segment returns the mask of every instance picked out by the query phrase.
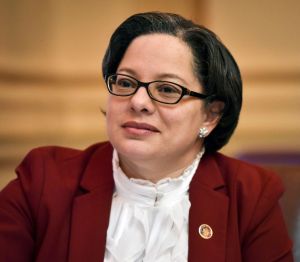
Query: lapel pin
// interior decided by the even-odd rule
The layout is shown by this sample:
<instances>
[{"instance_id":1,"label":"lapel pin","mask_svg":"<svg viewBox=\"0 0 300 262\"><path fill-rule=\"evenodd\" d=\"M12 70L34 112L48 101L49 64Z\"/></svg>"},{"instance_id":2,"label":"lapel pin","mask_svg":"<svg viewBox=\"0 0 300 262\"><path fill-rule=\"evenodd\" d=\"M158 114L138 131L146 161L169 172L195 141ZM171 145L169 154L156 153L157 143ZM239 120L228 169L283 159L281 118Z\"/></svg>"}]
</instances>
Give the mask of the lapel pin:
<instances>
[{"instance_id":1,"label":"lapel pin","mask_svg":"<svg viewBox=\"0 0 300 262\"><path fill-rule=\"evenodd\" d=\"M205 224L203 224L199 226L199 233L201 237L205 239L209 239L211 238L213 234L213 230L212 229L209 225Z\"/></svg>"}]
</instances>

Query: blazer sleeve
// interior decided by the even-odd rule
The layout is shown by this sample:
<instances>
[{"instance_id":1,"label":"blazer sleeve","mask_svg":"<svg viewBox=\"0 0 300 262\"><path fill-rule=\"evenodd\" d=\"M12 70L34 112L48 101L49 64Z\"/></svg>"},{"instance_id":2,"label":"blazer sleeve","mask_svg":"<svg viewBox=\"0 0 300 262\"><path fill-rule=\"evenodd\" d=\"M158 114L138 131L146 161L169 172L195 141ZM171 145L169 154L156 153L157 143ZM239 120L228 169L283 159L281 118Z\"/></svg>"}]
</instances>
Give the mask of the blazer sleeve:
<instances>
[{"instance_id":1,"label":"blazer sleeve","mask_svg":"<svg viewBox=\"0 0 300 262\"><path fill-rule=\"evenodd\" d=\"M39 178L33 183L32 173L36 172L40 174L40 178L42 179L42 175L39 171L41 170L42 162L40 158L39 153L36 151L28 154L17 169L18 178L10 182L0 193L0 262L20 261L24 262L29 261L34 261L35 236L34 225L34 213L36 212L39 200L39 193L36 189L41 187L34 186L34 183L39 183Z\"/></svg>"},{"instance_id":2,"label":"blazer sleeve","mask_svg":"<svg viewBox=\"0 0 300 262\"><path fill-rule=\"evenodd\" d=\"M19 180L15 180L8 185L0 194L0 262L19 261L33 261L33 251L34 247L33 230L31 215L23 193L21 189Z\"/></svg>"},{"instance_id":3,"label":"blazer sleeve","mask_svg":"<svg viewBox=\"0 0 300 262\"><path fill-rule=\"evenodd\" d=\"M249 207L249 220L247 224L245 235L242 244L242 253L243 261L247 262L251 262L255 261L260 262L269 262L273 261L280 262L289 262L293 261L292 248L292 244L289 238L281 209L279 204L279 200L284 190L281 181L277 175L265 170L261 170L264 176L265 180L260 186L256 186L250 183L246 186L249 188L248 197L254 198L253 204L253 208Z\"/></svg>"}]
</instances>

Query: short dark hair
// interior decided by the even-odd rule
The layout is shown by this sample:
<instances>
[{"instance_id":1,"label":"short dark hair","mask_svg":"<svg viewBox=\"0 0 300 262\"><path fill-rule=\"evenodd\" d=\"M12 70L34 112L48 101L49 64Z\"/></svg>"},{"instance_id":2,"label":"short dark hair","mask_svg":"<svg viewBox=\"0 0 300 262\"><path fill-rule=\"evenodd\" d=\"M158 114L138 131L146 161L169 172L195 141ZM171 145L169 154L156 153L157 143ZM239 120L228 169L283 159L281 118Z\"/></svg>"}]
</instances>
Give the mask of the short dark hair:
<instances>
[{"instance_id":1,"label":"short dark hair","mask_svg":"<svg viewBox=\"0 0 300 262\"><path fill-rule=\"evenodd\" d=\"M205 138L204 142L206 150L212 152L219 150L228 142L234 131L237 125L242 103L242 82L239 69L232 55L213 32L203 26L199 25L176 14L156 12L148 12L133 15L126 20L116 29L111 38L102 63L102 70L104 78L109 75L115 73L123 56L131 42L138 36L156 33L161 33L175 36L183 40L192 50L195 74L202 85L204 89L204 93L210 95L214 95L214 99L223 101L225 104L221 119L215 129Z\"/></svg>"}]
</instances>

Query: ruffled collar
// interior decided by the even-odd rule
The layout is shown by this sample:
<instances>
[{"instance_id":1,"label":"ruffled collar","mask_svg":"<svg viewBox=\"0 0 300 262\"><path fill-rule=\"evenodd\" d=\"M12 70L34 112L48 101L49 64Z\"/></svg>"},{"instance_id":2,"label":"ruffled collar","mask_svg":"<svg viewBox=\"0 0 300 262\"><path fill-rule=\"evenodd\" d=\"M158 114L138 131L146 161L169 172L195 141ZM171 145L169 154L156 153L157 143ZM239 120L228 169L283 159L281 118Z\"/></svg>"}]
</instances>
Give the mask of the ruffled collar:
<instances>
[{"instance_id":1,"label":"ruffled collar","mask_svg":"<svg viewBox=\"0 0 300 262\"><path fill-rule=\"evenodd\" d=\"M131 178L127 177L122 170L119 165L119 160L118 155L116 150L114 150L113 155L113 175L115 183L116 188L115 190L117 194L125 200L135 203L139 205L152 207L157 206L169 206L181 200L184 194L188 191L190 183L197 168L201 158L204 153L204 147L197 155L192 164L187 167L179 177L175 178L165 178L160 180L156 183L147 180Z\"/></svg>"}]
</instances>

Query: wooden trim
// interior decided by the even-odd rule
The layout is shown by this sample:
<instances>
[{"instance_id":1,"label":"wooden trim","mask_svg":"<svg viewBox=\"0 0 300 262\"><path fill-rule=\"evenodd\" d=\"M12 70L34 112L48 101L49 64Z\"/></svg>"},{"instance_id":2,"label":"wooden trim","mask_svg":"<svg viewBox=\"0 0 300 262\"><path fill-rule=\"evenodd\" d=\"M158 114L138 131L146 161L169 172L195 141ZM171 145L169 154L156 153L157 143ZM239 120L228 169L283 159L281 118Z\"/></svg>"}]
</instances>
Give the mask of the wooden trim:
<instances>
[{"instance_id":1,"label":"wooden trim","mask_svg":"<svg viewBox=\"0 0 300 262\"><path fill-rule=\"evenodd\" d=\"M195 23L206 26L209 26L210 22L210 18L211 16L209 10L210 5L209 0L194 0L194 17L192 18Z\"/></svg>"},{"instance_id":2,"label":"wooden trim","mask_svg":"<svg viewBox=\"0 0 300 262\"><path fill-rule=\"evenodd\" d=\"M18 83L37 83L41 84L45 83L56 84L70 84L74 85L91 84L97 84L103 81L100 71L98 76L94 74L86 75L67 75L45 74L39 74L15 72L4 71L0 71L0 76L1 82ZM300 82L300 71L293 71L281 72L271 71L249 72L242 72L242 77L244 81L251 82Z\"/></svg>"},{"instance_id":3,"label":"wooden trim","mask_svg":"<svg viewBox=\"0 0 300 262\"><path fill-rule=\"evenodd\" d=\"M250 71L242 73L243 80L247 81L248 82L295 82L300 82L300 71L296 70L292 71L264 71L252 72Z\"/></svg>"},{"instance_id":4,"label":"wooden trim","mask_svg":"<svg viewBox=\"0 0 300 262\"><path fill-rule=\"evenodd\" d=\"M64 74L44 73L20 72L16 72L0 70L0 76L1 82L18 83L31 83L46 84L44 83L51 84L70 84L74 85L91 84L100 83L103 81L102 76L100 70L98 75L96 74L85 74L87 75L81 74Z\"/></svg>"}]
</instances>

